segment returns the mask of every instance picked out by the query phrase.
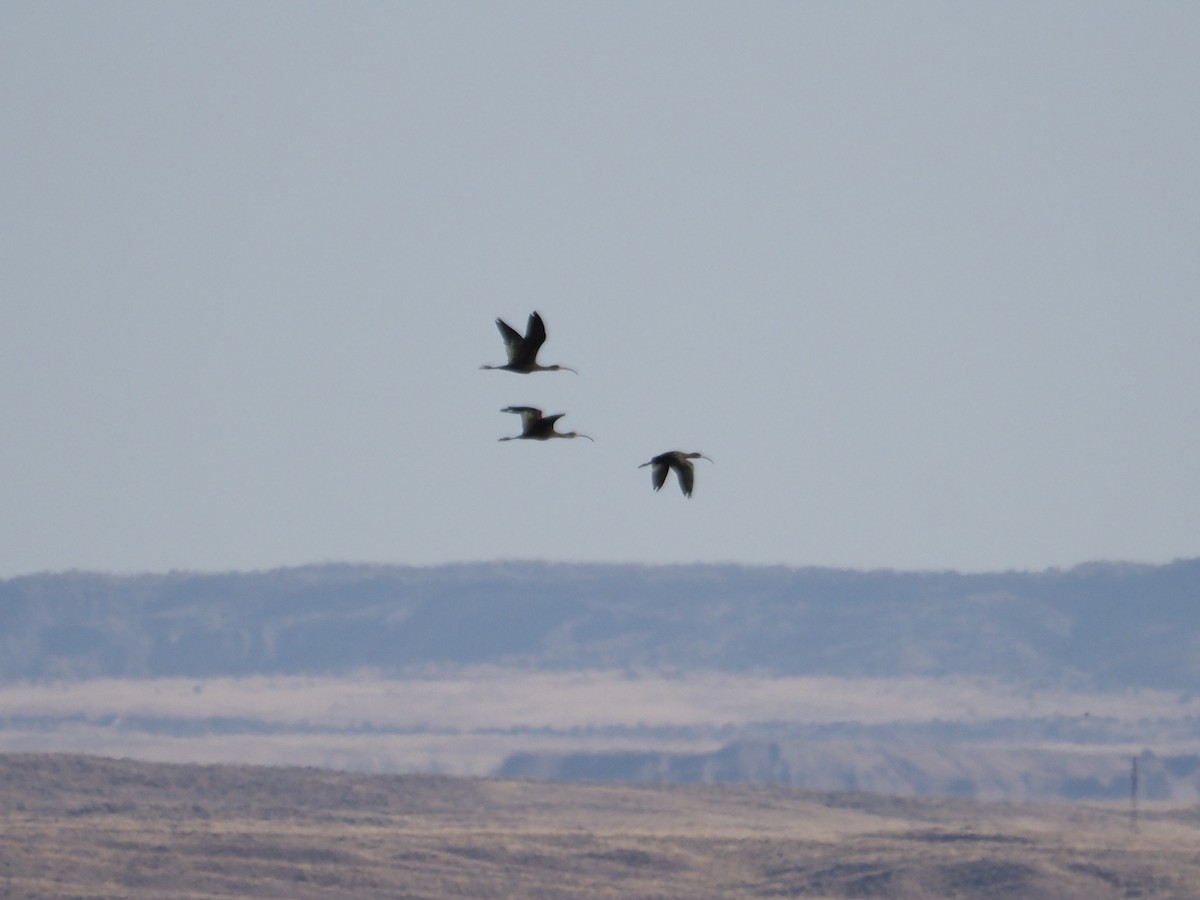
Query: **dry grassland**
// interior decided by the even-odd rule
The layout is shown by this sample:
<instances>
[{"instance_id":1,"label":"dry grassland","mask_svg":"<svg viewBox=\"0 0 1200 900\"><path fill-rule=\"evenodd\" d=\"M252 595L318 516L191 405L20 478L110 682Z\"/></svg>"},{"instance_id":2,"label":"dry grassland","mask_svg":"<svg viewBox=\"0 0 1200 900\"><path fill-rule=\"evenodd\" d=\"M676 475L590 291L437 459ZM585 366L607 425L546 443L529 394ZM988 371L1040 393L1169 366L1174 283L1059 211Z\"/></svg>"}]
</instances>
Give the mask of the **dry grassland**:
<instances>
[{"instance_id":1,"label":"dry grassland","mask_svg":"<svg viewBox=\"0 0 1200 900\"><path fill-rule=\"evenodd\" d=\"M1132 833L1126 809L1087 806L1009 805L742 786L647 786L530 782L424 776L359 775L314 769L156 764L73 755L0 755L0 897L11 898L509 898L1000 898L1004 899L1200 898L1200 809L1144 810L1137 833Z\"/></svg>"}]
</instances>

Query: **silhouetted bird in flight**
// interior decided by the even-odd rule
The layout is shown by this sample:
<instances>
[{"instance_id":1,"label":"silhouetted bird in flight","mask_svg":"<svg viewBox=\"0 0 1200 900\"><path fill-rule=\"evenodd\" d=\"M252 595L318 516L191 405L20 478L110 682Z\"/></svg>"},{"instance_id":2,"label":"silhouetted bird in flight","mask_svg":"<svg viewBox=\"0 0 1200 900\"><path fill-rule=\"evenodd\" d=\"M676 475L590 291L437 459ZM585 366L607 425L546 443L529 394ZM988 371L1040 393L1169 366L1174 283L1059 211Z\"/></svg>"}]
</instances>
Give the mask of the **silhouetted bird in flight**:
<instances>
[{"instance_id":1,"label":"silhouetted bird in flight","mask_svg":"<svg viewBox=\"0 0 1200 900\"><path fill-rule=\"evenodd\" d=\"M522 419L522 433L516 436L504 437L497 440L504 441L520 439L541 440L547 440L553 438L573 438L582 437L594 442L593 438L585 434L574 432L561 433L554 430L555 422L566 414L562 413L544 417L541 410L530 407L506 407L502 412L518 414Z\"/></svg>"},{"instance_id":2,"label":"silhouetted bird in flight","mask_svg":"<svg viewBox=\"0 0 1200 900\"><path fill-rule=\"evenodd\" d=\"M687 497L692 496L694 483L694 467L690 459L703 458L713 463L712 459L699 452L686 453L678 450L661 453L638 467L652 466L652 480L655 491L660 490L665 483L669 470L674 470L677 476L683 494Z\"/></svg>"},{"instance_id":3,"label":"silhouetted bird in flight","mask_svg":"<svg viewBox=\"0 0 1200 900\"><path fill-rule=\"evenodd\" d=\"M578 373L573 368L557 365L543 366L537 362L536 357L546 338L546 332L543 320L536 311L529 316L526 334L523 336L500 318L496 318L496 324L504 340L508 361L504 366L481 365L480 369L497 369L526 374L537 371L551 371L564 370Z\"/></svg>"}]
</instances>

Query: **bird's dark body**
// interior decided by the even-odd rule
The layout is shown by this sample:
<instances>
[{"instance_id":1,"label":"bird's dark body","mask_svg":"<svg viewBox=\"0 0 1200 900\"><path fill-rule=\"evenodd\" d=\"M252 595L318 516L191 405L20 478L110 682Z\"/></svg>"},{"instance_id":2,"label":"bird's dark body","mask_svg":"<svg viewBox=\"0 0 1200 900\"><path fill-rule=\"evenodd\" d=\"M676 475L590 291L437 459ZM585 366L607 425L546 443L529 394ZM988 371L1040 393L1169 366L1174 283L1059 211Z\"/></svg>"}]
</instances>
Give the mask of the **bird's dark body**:
<instances>
[{"instance_id":1,"label":"bird's dark body","mask_svg":"<svg viewBox=\"0 0 1200 900\"><path fill-rule=\"evenodd\" d=\"M544 416L539 408L527 407L508 407L500 411L520 415L522 419L522 431L520 435L500 438L501 441L526 439L543 441L553 438L571 438L582 437L589 440L593 440L589 435L573 432L562 433L555 431L554 426L557 420L561 418L566 414L556 414L549 416Z\"/></svg>"},{"instance_id":2,"label":"bird's dark body","mask_svg":"<svg viewBox=\"0 0 1200 900\"><path fill-rule=\"evenodd\" d=\"M500 318L496 318L496 324L504 340L508 362L499 366L482 365L481 369L496 369L526 374L538 371L556 371L563 370L575 372L575 370L565 366L558 365L542 366L537 361L537 356L546 339L545 325L539 314L535 311L529 317L525 336L523 336Z\"/></svg>"},{"instance_id":3,"label":"bird's dark body","mask_svg":"<svg viewBox=\"0 0 1200 900\"><path fill-rule=\"evenodd\" d=\"M661 453L639 467L652 466L652 481L655 492L660 490L665 483L669 471L674 470L684 496L691 498L694 486L694 467L690 460L696 458L712 459L699 452L690 453L676 450Z\"/></svg>"}]
</instances>

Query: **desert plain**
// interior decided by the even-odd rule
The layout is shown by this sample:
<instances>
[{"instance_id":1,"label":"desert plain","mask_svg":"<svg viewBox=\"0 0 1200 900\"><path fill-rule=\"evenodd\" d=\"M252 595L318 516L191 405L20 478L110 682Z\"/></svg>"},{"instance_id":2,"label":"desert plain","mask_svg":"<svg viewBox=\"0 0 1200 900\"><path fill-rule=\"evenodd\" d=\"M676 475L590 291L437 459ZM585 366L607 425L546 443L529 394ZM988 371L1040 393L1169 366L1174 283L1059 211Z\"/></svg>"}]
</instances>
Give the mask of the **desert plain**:
<instances>
[{"instance_id":1,"label":"desert plain","mask_svg":"<svg viewBox=\"0 0 1200 900\"><path fill-rule=\"evenodd\" d=\"M1144 803L1135 820L1128 804L1005 803L959 798L903 797L758 785L643 785L553 782L423 775L359 774L301 767L153 763L75 754L0 754L0 898L344 898L661 898L995 898L1104 900L1108 898L1194 898L1200 895L1200 807Z\"/></svg>"}]
</instances>

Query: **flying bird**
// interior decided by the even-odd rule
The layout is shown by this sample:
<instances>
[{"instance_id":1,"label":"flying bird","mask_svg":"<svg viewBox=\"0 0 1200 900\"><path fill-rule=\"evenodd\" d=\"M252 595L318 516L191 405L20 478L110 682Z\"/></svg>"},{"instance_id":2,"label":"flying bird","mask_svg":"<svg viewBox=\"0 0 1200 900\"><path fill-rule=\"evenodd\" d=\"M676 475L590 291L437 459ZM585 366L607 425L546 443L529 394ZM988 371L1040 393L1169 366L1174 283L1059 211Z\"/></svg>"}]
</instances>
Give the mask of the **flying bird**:
<instances>
[{"instance_id":1,"label":"flying bird","mask_svg":"<svg viewBox=\"0 0 1200 900\"><path fill-rule=\"evenodd\" d=\"M520 415L522 419L522 433L516 436L504 437L497 439L503 441L519 439L546 440L553 438L573 438L582 437L594 442L593 438L585 434L574 432L561 433L554 430L555 422L566 414L561 413L545 417L540 409L529 407L508 407L500 411Z\"/></svg>"},{"instance_id":2,"label":"flying bird","mask_svg":"<svg viewBox=\"0 0 1200 900\"><path fill-rule=\"evenodd\" d=\"M675 470L683 495L690 498L693 492L694 480L694 467L690 459L703 458L713 463L712 459L699 452L686 453L682 451L675 450L660 454L638 467L652 466L652 480L655 492L660 490L665 483L669 470Z\"/></svg>"},{"instance_id":3,"label":"flying bird","mask_svg":"<svg viewBox=\"0 0 1200 900\"><path fill-rule=\"evenodd\" d=\"M536 358L541 347L546 339L546 332L543 320L536 311L529 316L526 334L523 336L500 318L496 318L496 324L504 340L508 360L506 364L497 366L481 365L480 369L497 369L526 374L538 371L551 371L566 370L577 374L576 370L566 366L556 365L544 366L538 363Z\"/></svg>"}]
</instances>

